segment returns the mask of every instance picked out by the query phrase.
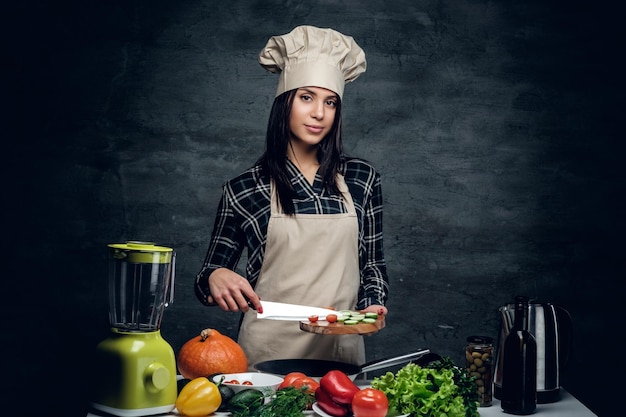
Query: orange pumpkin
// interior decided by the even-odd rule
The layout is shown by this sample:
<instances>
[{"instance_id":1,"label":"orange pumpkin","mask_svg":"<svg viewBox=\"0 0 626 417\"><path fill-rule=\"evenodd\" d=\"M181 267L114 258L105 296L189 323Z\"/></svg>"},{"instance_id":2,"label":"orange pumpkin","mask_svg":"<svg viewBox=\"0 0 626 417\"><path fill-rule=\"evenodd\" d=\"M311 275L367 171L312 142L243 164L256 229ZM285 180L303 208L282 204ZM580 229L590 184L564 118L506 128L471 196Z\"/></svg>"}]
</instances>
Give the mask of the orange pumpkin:
<instances>
[{"instance_id":1,"label":"orange pumpkin","mask_svg":"<svg viewBox=\"0 0 626 417\"><path fill-rule=\"evenodd\" d=\"M207 377L213 374L220 373L239 373L247 371L248 363L245 353L239 344L227 336L220 333L214 329L203 329L199 335L191 339L184 344L179 351L177 359L177 365L180 373L184 378L193 380L198 377Z\"/></svg>"}]
</instances>

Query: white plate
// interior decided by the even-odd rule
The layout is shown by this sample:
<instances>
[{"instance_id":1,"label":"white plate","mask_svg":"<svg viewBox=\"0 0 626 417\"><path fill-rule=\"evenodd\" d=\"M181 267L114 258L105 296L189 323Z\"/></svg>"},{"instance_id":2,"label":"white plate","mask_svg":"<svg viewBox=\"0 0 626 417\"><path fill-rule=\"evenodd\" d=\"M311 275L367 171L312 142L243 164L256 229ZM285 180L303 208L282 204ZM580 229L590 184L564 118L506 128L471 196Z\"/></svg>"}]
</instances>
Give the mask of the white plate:
<instances>
[{"instance_id":1,"label":"white plate","mask_svg":"<svg viewBox=\"0 0 626 417\"><path fill-rule=\"evenodd\" d=\"M318 406L317 402L314 402L312 406L313 411L318 415L324 417L334 417L326 413Z\"/></svg>"},{"instance_id":2,"label":"white plate","mask_svg":"<svg viewBox=\"0 0 626 417\"><path fill-rule=\"evenodd\" d=\"M333 417L332 415L328 414L321 409L318 405L316 401L312 406L313 410L317 414L322 417ZM407 417L411 414L404 414L402 415L398 415L393 417Z\"/></svg>"},{"instance_id":3,"label":"white plate","mask_svg":"<svg viewBox=\"0 0 626 417\"><path fill-rule=\"evenodd\" d=\"M271 392L275 392L284 379L283 378L273 374L257 372L246 372L242 373L219 374L212 377L212 382L217 384L223 377L224 379L223 384L231 388L236 393L237 393L245 389L255 389L264 393ZM235 380L239 381L239 384L231 384L226 381ZM250 381L253 385L243 385L243 381Z\"/></svg>"}]
</instances>

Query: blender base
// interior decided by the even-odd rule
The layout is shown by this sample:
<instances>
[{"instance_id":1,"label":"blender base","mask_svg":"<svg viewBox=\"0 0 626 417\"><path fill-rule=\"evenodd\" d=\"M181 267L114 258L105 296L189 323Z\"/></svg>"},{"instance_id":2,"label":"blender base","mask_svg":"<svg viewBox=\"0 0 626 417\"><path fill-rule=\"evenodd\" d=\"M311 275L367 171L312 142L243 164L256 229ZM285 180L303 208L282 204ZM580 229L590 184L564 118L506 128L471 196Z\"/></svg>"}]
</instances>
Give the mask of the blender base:
<instances>
[{"instance_id":1,"label":"blender base","mask_svg":"<svg viewBox=\"0 0 626 417\"><path fill-rule=\"evenodd\" d=\"M148 332L125 332L113 327L111 336L100 343L95 352L94 366L96 370L92 378L91 408L113 415L125 417L145 416L168 413L174 409L177 396L176 366L174 352L170 345L162 338L159 330Z\"/></svg>"},{"instance_id":2,"label":"blender base","mask_svg":"<svg viewBox=\"0 0 626 417\"><path fill-rule=\"evenodd\" d=\"M92 403L91 406L95 413L102 412L108 415L113 415L123 417L137 417L154 415L165 414L170 413L173 409L173 405L163 406L133 410L129 409L119 409L99 404Z\"/></svg>"}]
</instances>

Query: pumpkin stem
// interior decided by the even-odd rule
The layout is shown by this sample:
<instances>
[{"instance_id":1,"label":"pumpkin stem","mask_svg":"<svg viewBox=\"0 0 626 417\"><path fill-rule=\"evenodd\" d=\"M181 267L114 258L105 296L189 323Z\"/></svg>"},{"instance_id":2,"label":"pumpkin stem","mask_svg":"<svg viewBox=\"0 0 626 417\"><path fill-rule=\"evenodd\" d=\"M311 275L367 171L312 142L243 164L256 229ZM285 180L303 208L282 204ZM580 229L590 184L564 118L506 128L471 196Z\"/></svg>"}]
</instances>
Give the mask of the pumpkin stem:
<instances>
[{"instance_id":1,"label":"pumpkin stem","mask_svg":"<svg viewBox=\"0 0 626 417\"><path fill-rule=\"evenodd\" d=\"M212 331L212 329L208 328L207 329L203 329L200 334L201 338L201 340L199 341L203 342L211 335Z\"/></svg>"}]
</instances>

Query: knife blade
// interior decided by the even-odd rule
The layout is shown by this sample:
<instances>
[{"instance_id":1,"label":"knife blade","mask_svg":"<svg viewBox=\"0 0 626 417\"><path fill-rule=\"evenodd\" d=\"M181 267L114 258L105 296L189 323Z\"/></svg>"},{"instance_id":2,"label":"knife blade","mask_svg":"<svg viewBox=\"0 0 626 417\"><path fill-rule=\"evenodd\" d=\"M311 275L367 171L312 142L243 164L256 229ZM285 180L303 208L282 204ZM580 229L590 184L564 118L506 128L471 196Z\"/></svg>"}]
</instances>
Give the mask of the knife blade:
<instances>
[{"instance_id":1,"label":"knife blade","mask_svg":"<svg viewBox=\"0 0 626 417\"><path fill-rule=\"evenodd\" d=\"M304 320L313 315L317 315L322 320L326 315L331 314L341 315L338 311L319 307L267 301L262 300L261 304L263 308L263 313L257 313L257 318L262 319L296 321Z\"/></svg>"}]
</instances>

